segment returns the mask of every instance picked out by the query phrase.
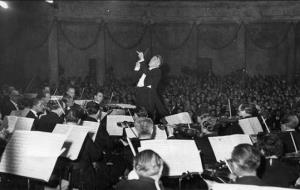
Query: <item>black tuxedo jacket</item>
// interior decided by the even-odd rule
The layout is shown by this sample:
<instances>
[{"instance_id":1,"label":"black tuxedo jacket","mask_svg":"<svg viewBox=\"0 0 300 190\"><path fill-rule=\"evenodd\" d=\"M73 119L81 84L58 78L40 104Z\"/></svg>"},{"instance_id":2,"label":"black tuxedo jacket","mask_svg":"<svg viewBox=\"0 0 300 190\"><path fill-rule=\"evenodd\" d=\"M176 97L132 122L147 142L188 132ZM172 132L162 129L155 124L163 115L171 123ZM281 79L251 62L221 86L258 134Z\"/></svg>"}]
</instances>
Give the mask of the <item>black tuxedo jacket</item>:
<instances>
[{"instance_id":1,"label":"black tuxedo jacket","mask_svg":"<svg viewBox=\"0 0 300 190\"><path fill-rule=\"evenodd\" d=\"M53 131L56 125L56 124L60 123L61 124L63 123L63 119L57 115L57 114L53 112L50 112L40 118L36 123L34 130L38 131L51 132Z\"/></svg>"},{"instance_id":2,"label":"black tuxedo jacket","mask_svg":"<svg viewBox=\"0 0 300 190\"><path fill-rule=\"evenodd\" d=\"M13 103L8 99L5 99L3 102L1 110L2 118L3 118L8 115L10 115L10 114L13 110L17 110L17 109Z\"/></svg>"},{"instance_id":3,"label":"black tuxedo jacket","mask_svg":"<svg viewBox=\"0 0 300 190\"><path fill-rule=\"evenodd\" d=\"M158 84L161 78L161 72L160 68L156 68L151 70L149 70L148 66L144 61L142 64L141 62L141 67L139 71L138 70L139 76L138 74L139 78L144 74L146 75L146 77L144 81L144 87L151 85L151 89L156 91L157 89Z\"/></svg>"},{"instance_id":4,"label":"black tuxedo jacket","mask_svg":"<svg viewBox=\"0 0 300 190\"><path fill-rule=\"evenodd\" d=\"M256 176L246 176L238 178L237 179L235 183L237 184L252 185L264 186L268 186L268 184L267 184L259 178Z\"/></svg>"},{"instance_id":5,"label":"black tuxedo jacket","mask_svg":"<svg viewBox=\"0 0 300 190\"><path fill-rule=\"evenodd\" d=\"M31 110L27 113L26 117L29 118L38 119L38 118Z\"/></svg>"},{"instance_id":6,"label":"black tuxedo jacket","mask_svg":"<svg viewBox=\"0 0 300 190\"><path fill-rule=\"evenodd\" d=\"M150 178L141 178L137 180L125 180L118 183L116 187L116 190L157 190L155 184L154 180Z\"/></svg>"},{"instance_id":7,"label":"black tuxedo jacket","mask_svg":"<svg viewBox=\"0 0 300 190\"><path fill-rule=\"evenodd\" d=\"M32 125L32 130L36 130L38 119L39 119L38 116L36 116L31 110L27 113L26 117L29 118L30 118L34 119L33 126Z\"/></svg>"}]
</instances>

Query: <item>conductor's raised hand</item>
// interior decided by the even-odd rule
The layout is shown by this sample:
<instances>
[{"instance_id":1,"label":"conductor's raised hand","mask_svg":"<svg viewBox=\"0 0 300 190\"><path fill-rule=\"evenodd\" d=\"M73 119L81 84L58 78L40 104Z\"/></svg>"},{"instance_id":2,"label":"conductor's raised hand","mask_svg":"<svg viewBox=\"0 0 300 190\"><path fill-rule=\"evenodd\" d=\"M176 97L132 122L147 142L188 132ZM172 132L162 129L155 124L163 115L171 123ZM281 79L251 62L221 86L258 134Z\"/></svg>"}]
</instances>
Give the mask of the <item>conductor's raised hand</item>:
<instances>
[{"instance_id":1,"label":"conductor's raised hand","mask_svg":"<svg viewBox=\"0 0 300 190\"><path fill-rule=\"evenodd\" d=\"M138 55L139 60L144 60L144 53L139 51L136 51Z\"/></svg>"}]
</instances>

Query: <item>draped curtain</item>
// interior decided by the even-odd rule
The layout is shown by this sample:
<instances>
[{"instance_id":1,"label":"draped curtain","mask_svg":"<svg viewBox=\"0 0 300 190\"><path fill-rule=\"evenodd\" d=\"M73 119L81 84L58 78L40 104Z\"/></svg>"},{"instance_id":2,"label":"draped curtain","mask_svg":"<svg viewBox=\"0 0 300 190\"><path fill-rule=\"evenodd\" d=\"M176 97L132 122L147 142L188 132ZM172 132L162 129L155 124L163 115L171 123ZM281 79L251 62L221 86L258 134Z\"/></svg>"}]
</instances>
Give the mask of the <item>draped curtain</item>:
<instances>
[{"instance_id":1,"label":"draped curtain","mask_svg":"<svg viewBox=\"0 0 300 190\"><path fill-rule=\"evenodd\" d=\"M168 63L172 65L173 62L196 62L199 55L200 44L210 50L216 52L220 52L230 50L235 46L242 27L245 29L245 37L248 41L245 45L246 56L251 56L251 52L247 53L249 44L255 46L258 51L272 51L276 52L282 45L286 44L289 31L296 30L296 43L300 38L298 32L300 27L289 22L244 23L155 23L115 22L108 22L104 21L100 23L92 22L82 22L60 21L54 20L46 26L40 27L40 23L35 23L31 26L25 29L24 35L29 36L25 39L24 46L33 51L37 50L47 43L49 34L56 23L59 36L59 62L62 67L68 66L69 71L64 73L70 75L77 72L76 68L84 68L79 73L83 76L87 74L88 67L86 64L88 57L96 57L101 55L106 66L120 68L115 74L119 75L127 75L132 68L137 58L135 50L145 51L147 48L149 51L148 56L159 53L163 54ZM99 49L99 43L105 47ZM36 32L29 32L32 30ZM5 41L9 44L11 42ZM124 68L125 74L122 70Z\"/></svg>"}]
</instances>

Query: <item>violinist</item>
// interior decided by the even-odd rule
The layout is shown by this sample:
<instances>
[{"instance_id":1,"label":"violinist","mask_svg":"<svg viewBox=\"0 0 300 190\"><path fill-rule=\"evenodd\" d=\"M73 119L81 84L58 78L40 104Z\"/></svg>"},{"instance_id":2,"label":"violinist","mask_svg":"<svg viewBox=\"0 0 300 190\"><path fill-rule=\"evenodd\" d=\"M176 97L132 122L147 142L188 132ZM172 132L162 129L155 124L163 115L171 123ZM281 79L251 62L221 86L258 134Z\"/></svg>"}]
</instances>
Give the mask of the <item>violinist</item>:
<instances>
[{"instance_id":1,"label":"violinist","mask_svg":"<svg viewBox=\"0 0 300 190\"><path fill-rule=\"evenodd\" d=\"M70 110L74 110L74 109L78 111L79 111L80 115L80 118L83 119L85 118L85 113L83 109L82 107L81 109L81 106L75 103L73 97L71 95L65 94L62 99L63 103L65 103L66 107L65 108L65 114L67 115Z\"/></svg>"},{"instance_id":2,"label":"violinist","mask_svg":"<svg viewBox=\"0 0 300 190\"><path fill-rule=\"evenodd\" d=\"M63 103L61 101L57 102L52 100L50 100L47 105L48 109L50 110L47 114L42 116L36 123L34 130L48 132L52 132L55 127L58 123L62 124L64 121L63 117L60 117L64 114L63 107L62 108Z\"/></svg>"},{"instance_id":3,"label":"violinist","mask_svg":"<svg viewBox=\"0 0 300 190\"><path fill-rule=\"evenodd\" d=\"M96 91L96 93L94 93L93 100L87 103L87 104L92 103L96 103L96 106L97 104L99 110L103 110L103 100L104 96L102 92L100 91Z\"/></svg>"},{"instance_id":4,"label":"violinist","mask_svg":"<svg viewBox=\"0 0 300 190\"><path fill-rule=\"evenodd\" d=\"M200 151L201 149L201 158L204 164L205 168L209 168L213 166L217 162L213 151L209 141L208 138L209 137L213 136L217 136L219 132L219 128L214 117L212 117L208 114L202 114L198 119L199 124L200 122L201 130L201 138L196 138L195 141L197 146Z\"/></svg>"},{"instance_id":5,"label":"violinist","mask_svg":"<svg viewBox=\"0 0 300 190\"><path fill-rule=\"evenodd\" d=\"M244 119L258 116L258 111L255 105L254 104L242 103L238 108L238 118L229 123L224 127L223 126L220 130L220 135L225 135L240 134L244 134L243 130L241 128L238 123L239 118L240 119Z\"/></svg>"},{"instance_id":6,"label":"violinist","mask_svg":"<svg viewBox=\"0 0 300 190\"><path fill-rule=\"evenodd\" d=\"M277 134L267 133L269 134L262 134L258 135L256 146L260 151L262 153L263 157L262 163L259 170L259 175L263 181L272 186L285 187L290 187L295 185L295 183L299 177L299 166L290 164L282 159L284 151L284 145L283 143Z\"/></svg>"}]
</instances>

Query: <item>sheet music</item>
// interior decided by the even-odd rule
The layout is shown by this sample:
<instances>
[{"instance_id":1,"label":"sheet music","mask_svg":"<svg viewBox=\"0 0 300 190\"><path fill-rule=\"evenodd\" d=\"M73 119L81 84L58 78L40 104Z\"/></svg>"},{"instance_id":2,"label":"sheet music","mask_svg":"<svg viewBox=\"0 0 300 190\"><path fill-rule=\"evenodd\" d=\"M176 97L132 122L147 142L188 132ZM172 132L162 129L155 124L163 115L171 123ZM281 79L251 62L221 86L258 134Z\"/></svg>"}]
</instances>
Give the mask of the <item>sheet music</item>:
<instances>
[{"instance_id":1,"label":"sheet music","mask_svg":"<svg viewBox=\"0 0 300 190\"><path fill-rule=\"evenodd\" d=\"M137 107L135 105L127 104L107 104L110 106L114 106L124 109L134 109Z\"/></svg>"},{"instance_id":2,"label":"sheet music","mask_svg":"<svg viewBox=\"0 0 300 190\"><path fill-rule=\"evenodd\" d=\"M259 132L263 132L262 126L261 125L257 117L251 117L253 118L248 118L239 120L239 124L241 127L244 133L249 135L258 134Z\"/></svg>"},{"instance_id":3,"label":"sheet music","mask_svg":"<svg viewBox=\"0 0 300 190\"><path fill-rule=\"evenodd\" d=\"M21 117L13 116L9 115L11 116L7 116L4 118L4 122L3 127L6 128L11 133L16 130L21 130L30 131L32 127L34 120L35 119L31 118Z\"/></svg>"},{"instance_id":4,"label":"sheet music","mask_svg":"<svg viewBox=\"0 0 300 190\"><path fill-rule=\"evenodd\" d=\"M52 95L50 98L50 100L61 100L63 97L64 96L56 95Z\"/></svg>"},{"instance_id":5,"label":"sheet music","mask_svg":"<svg viewBox=\"0 0 300 190\"><path fill-rule=\"evenodd\" d=\"M108 115L107 118L107 133L108 131L109 135L116 136L122 136L123 134L123 128L118 126L117 123L120 122L128 121L129 122L134 122L133 118L131 116L117 115Z\"/></svg>"},{"instance_id":6,"label":"sheet music","mask_svg":"<svg viewBox=\"0 0 300 190\"><path fill-rule=\"evenodd\" d=\"M169 169L168 173L163 175L170 176L180 176L184 172L197 172L202 173L203 171L202 164L199 152L195 143L195 141L191 140L145 140L141 142L141 146L139 149L139 151L150 149L154 151L159 154L166 164Z\"/></svg>"},{"instance_id":7,"label":"sheet music","mask_svg":"<svg viewBox=\"0 0 300 190\"><path fill-rule=\"evenodd\" d=\"M6 147L1 159L0 166L0 172L7 173L48 181L54 168L57 158L61 154L61 149L66 138L66 135L55 134L43 132L33 131L15 131L12 136Z\"/></svg>"},{"instance_id":8,"label":"sheet music","mask_svg":"<svg viewBox=\"0 0 300 190\"><path fill-rule=\"evenodd\" d=\"M2 129L5 128L11 133L14 131L16 123L18 119L18 118L19 117L15 116L9 115L11 116L5 116L3 122L2 126L1 127Z\"/></svg>"},{"instance_id":9,"label":"sheet music","mask_svg":"<svg viewBox=\"0 0 300 190\"><path fill-rule=\"evenodd\" d=\"M87 121L83 121L82 127L89 131L89 133L88 133L93 141L95 141L96 136L100 125L101 124L97 122Z\"/></svg>"},{"instance_id":10,"label":"sheet music","mask_svg":"<svg viewBox=\"0 0 300 190\"><path fill-rule=\"evenodd\" d=\"M33 125L34 119L32 118L20 117L19 116L15 125L15 130L21 130L30 131Z\"/></svg>"},{"instance_id":11,"label":"sheet music","mask_svg":"<svg viewBox=\"0 0 300 190\"><path fill-rule=\"evenodd\" d=\"M192 122L191 118L188 112L181 112L183 113L179 113L174 115L166 116L165 118L168 123L168 124L172 125L179 124L191 124Z\"/></svg>"},{"instance_id":12,"label":"sheet music","mask_svg":"<svg viewBox=\"0 0 300 190\"><path fill-rule=\"evenodd\" d=\"M223 160L223 161L231 158L231 154L235 146L236 146L244 143L253 145L249 136L249 135L236 134L236 135L223 136L209 137L209 141L213 150L217 161Z\"/></svg>"},{"instance_id":13,"label":"sheet music","mask_svg":"<svg viewBox=\"0 0 300 190\"><path fill-rule=\"evenodd\" d=\"M67 150L61 155L68 158L72 160L76 160L77 159L84 141L86 136L87 135L89 131L85 128L82 126L73 125L61 124L57 124L52 133L59 134L63 134L67 135L67 138L63 146Z\"/></svg>"},{"instance_id":14,"label":"sheet music","mask_svg":"<svg viewBox=\"0 0 300 190\"><path fill-rule=\"evenodd\" d=\"M128 126L126 129L125 127L125 131L127 138L138 138L138 133L135 128L136 127L131 127L131 130Z\"/></svg>"},{"instance_id":15,"label":"sheet music","mask_svg":"<svg viewBox=\"0 0 300 190\"><path fill-rule=\"evenodd\" d=\"M158 139L157 140L159 139L163 140L164 139L165 141L168 137L166 131L161 129L156 126L158 125L155 125L155 130L156 128L155 133L154 139Z\"/></svg>"},{"instance_id":16,"label":"sheet music","mask_svg":"<svg viewBox=\"0 0 300 190\"><path fill-rule=\"evenodd\" d=\"M214 190L228 190L226 189L235 190L291 190L291 188L283 188L277 187L265 186L247 185L236 184L232 184L218 183L215 182L211 183L211 189Z\"/></svg>"}]
</instances>

